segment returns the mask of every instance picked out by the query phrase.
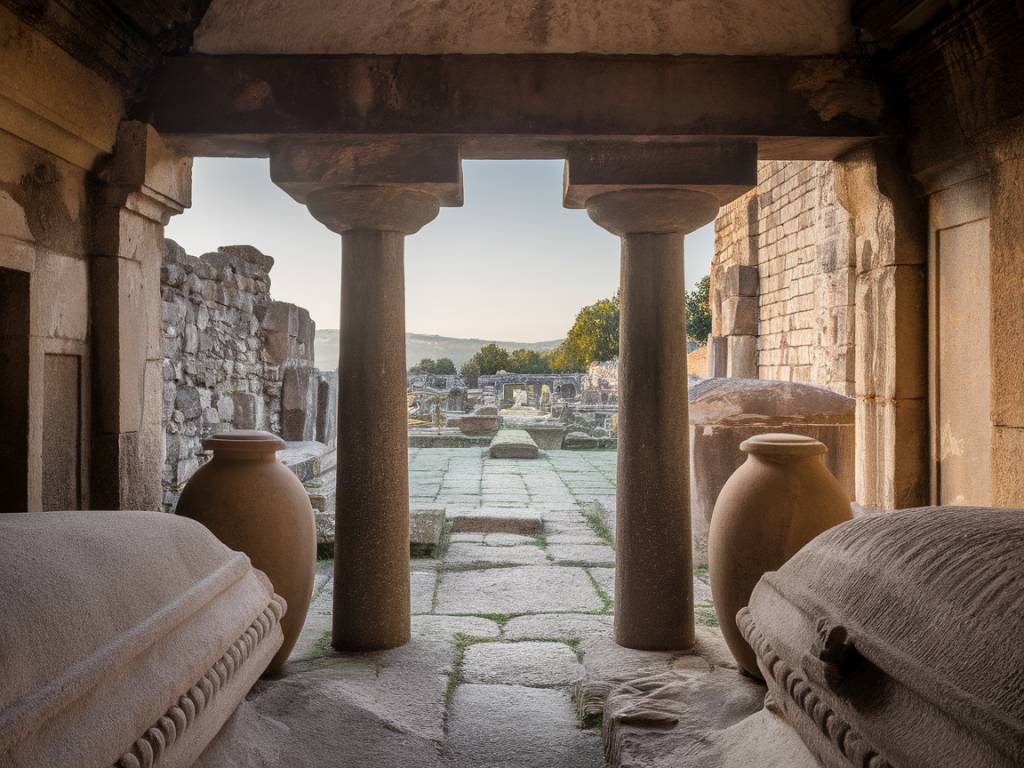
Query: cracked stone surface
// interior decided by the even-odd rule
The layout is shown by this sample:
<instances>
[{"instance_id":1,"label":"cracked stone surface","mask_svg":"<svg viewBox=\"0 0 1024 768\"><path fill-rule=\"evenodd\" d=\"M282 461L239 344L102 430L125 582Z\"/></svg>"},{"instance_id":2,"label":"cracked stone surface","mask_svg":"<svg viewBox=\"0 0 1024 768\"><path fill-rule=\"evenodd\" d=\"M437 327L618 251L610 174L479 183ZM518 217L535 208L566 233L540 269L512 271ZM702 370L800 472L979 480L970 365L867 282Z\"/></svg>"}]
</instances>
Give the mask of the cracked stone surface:
<instances>
[{"instance_id":1,"label":"cracked stone surface","mask_svg":"<svg viewBox=\"0 0 1024 768\"><path fill-rule=\"evenodd\" d=\"M463 664L463 680L467 683L507 684L547 688L568 686L576 682L582 674L582 667L575 652L566 643L525 641L506 643L483 642L469 646L465 652Z\"/></svg>"},{"instance_id":2,"label":"cracked stone surface","mask_svg":"<svg viewBox=\"0 0 1024 768\"><path fill-rule=\"evenodd\" d=\"M601 732L580 727L580 716L599 717L615 681L645 672L700 674L727 664L706 651L703 657L625 651L612 643L612 618L597 586L612 598L615 554L588 520L595 500L614 496L615 452L547 451L534 460L490 460L480 448L463 449L412 449L409 454L410 502L418 508L446 508L450 521L454 513L533 521L531 530L499 528L447 532L437 549L438 558L416 557L410 561L412 641L402 648L373 653L336 653L330 646L333 592L332 563L319 562L313 601L301 636L282 678L260 681L196 768L279 768L352 765L374 768L602 768ZM701 610L712 611L706 573L695 575L695 598ZM710 649L717 631L698 626L698 634Z\"/></svg>"}]
</instances>

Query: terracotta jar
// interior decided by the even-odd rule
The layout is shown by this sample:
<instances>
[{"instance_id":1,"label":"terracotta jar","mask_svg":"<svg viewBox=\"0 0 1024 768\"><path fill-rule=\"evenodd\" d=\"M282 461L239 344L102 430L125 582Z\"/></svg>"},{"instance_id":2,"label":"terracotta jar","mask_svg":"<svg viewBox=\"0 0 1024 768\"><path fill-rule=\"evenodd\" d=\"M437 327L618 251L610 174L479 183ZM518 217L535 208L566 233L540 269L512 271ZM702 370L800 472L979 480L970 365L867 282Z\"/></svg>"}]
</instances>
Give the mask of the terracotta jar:
<instances>
[{"instance_id":1,"label":"terracotta jar","mask_svg":"<svg viewBox=\"0 0 1024 768\"><path fill-rule=\"evenodd\" d=\"M778 569L808 542L827 529L852 518L850 499L822 461L827 447L813 438L792 434L764 434L747 439L739 447L748 454L747 460L727 480L714 506L709 535L709 574L716 611L724 638L740 666L755 677L761 677L754 652L743 638L736 624L736 614L747 605L754 587L764 573Z\"/></svg>"},{"instance_id":2,"label":"terracotta jar","mask_svg":"<svg viewBox=\"0 0 1024 768\"><path fill-rule=\"evenodd\" d=\"M268 673L280 673L301 631L311 599L316 563L316 535L313 511L306 491L299 479L276 458L276 452L285 447L285 441L271 433L258 431L236 431L216 435L203 441L203 448L213 451L213 458L196 472L183 489L177 505L177 513L202 523L227 546L248 555L254 567L267 574L276 593L287 601L287 610L281 621L284 642L267 669Z\"/></svg>"}]
</instances>

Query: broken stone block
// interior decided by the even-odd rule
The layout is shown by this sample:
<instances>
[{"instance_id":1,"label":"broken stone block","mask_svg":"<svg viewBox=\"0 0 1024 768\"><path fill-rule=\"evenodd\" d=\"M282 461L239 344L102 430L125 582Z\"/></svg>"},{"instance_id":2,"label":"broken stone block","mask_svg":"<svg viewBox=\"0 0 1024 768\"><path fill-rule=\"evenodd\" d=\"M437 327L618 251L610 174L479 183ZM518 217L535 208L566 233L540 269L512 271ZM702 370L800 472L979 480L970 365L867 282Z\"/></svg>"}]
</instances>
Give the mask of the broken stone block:
<instances>
[{"instance_id":1,"label":"broken stone block","mask_svg":"<svg viewBox=\"0 0 1024 768\"><path fill-rule=\"evenodd\" d=\"M471 532L492 533L496 532L513 533L534 536L539 535L543 529L543 512L534 508L516 507L483 507L450 508L448 514L452 521L452 532Z\"/></svg>"},{"instance_id":2,"label":"broken stone block","mask_svg":"<svg viewBox=\"0 0 1024 768\"><path fill-rule=\"evenodd\" d=\"M489 451L490 457L496 459L535 459L538 455L538 448L536 443L527 431L516 429L503 429L492 439Z\"/></svg>"},{"instance_id":3,"label":"broken stone block","mask_svg":"<svg viewBox=\"0 0 1024 768\"><path fill-rule=\"evenodd\" d=\"M317 390L316 370L308 367L287 368L284 373L281 400L281 437L287 441L312 441L316 438Z\"/></svg>"},{"instance_id":4,"label":"broken stone block","mask_svg":"<svg viewBox=\"0 0 1024 768\"><path fill-rule=\"evenodd\" d=\"M412 557L435 557L442 537L445 518L445 510L442 506L433 508L410 509L410 553Z\"/></svg>"},{"instance_id":5,"label":"broken stone block","mask_svg":"<svg viewBox=\"0 0 1024 768\"><path fill-rule=\"evenodd\" d=\"M499 417L496 415L483 415L474 413L465 415L459 418L457 426L463 434L472 436L479 435L493 435L497 434L499 427Z\"/></svg>"}]
</instances>

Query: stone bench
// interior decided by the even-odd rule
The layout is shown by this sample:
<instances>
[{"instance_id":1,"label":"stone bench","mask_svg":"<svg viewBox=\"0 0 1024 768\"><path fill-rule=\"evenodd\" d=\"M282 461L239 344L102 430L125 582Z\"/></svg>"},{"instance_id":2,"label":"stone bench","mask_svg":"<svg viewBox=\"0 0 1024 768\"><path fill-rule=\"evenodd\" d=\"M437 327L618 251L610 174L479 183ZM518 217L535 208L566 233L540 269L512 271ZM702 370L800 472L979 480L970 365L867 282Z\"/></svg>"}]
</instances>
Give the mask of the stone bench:
<instances>
[{"instance_id":1,"label":"stone bench","mask_svg":"<svg viewBox=\"0 0 1024 768\"><path fill-rule=\"evenodd\" d=\"M489 450L490 457L494 459L535 459L538 455L538 448L536 443L529 433L524 430L516 429L503 429L492 439Z\"/></svg>"}]
</instances>

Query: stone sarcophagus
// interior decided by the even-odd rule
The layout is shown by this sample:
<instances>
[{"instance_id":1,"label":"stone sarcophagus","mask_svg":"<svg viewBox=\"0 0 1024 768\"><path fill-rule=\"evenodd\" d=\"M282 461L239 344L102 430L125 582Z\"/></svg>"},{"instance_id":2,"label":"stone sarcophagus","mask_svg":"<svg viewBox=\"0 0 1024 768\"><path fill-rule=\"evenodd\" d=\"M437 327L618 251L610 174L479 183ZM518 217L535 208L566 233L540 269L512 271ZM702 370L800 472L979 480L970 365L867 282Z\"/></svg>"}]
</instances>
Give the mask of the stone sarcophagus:
<instances>
[{"instance_id":1,"label":"stone sarcophagus","mask_svg":"<svg viewBox=\"0 0 1024 768\"><path fill-rule=\"evenodd\" d=\"M829 768L930 768L936 766L1006 767L1024 764L1024 510L942 507L907 510L857 519L818 536L779 570L763 576L737 623L755 652L769 689L770 708L780 710L818 760Z\"/></svg>"},{"instance_id":2,"label":"stone sarcophagus","mask_svg":"<svg viewBox=\"0 0 1024 768\"><path fill-rule=\"evenodd\" d=\"M286 607L263 574L252 568L247 557L224 546L197 522L165 514L145 512L56 512L0 515L0 605L3 615L0 649L0 767L15 768L66 766L77 768L187 768L195 761L267 666L283 639L279 623Z\"/></svg>"}]
</instances>

